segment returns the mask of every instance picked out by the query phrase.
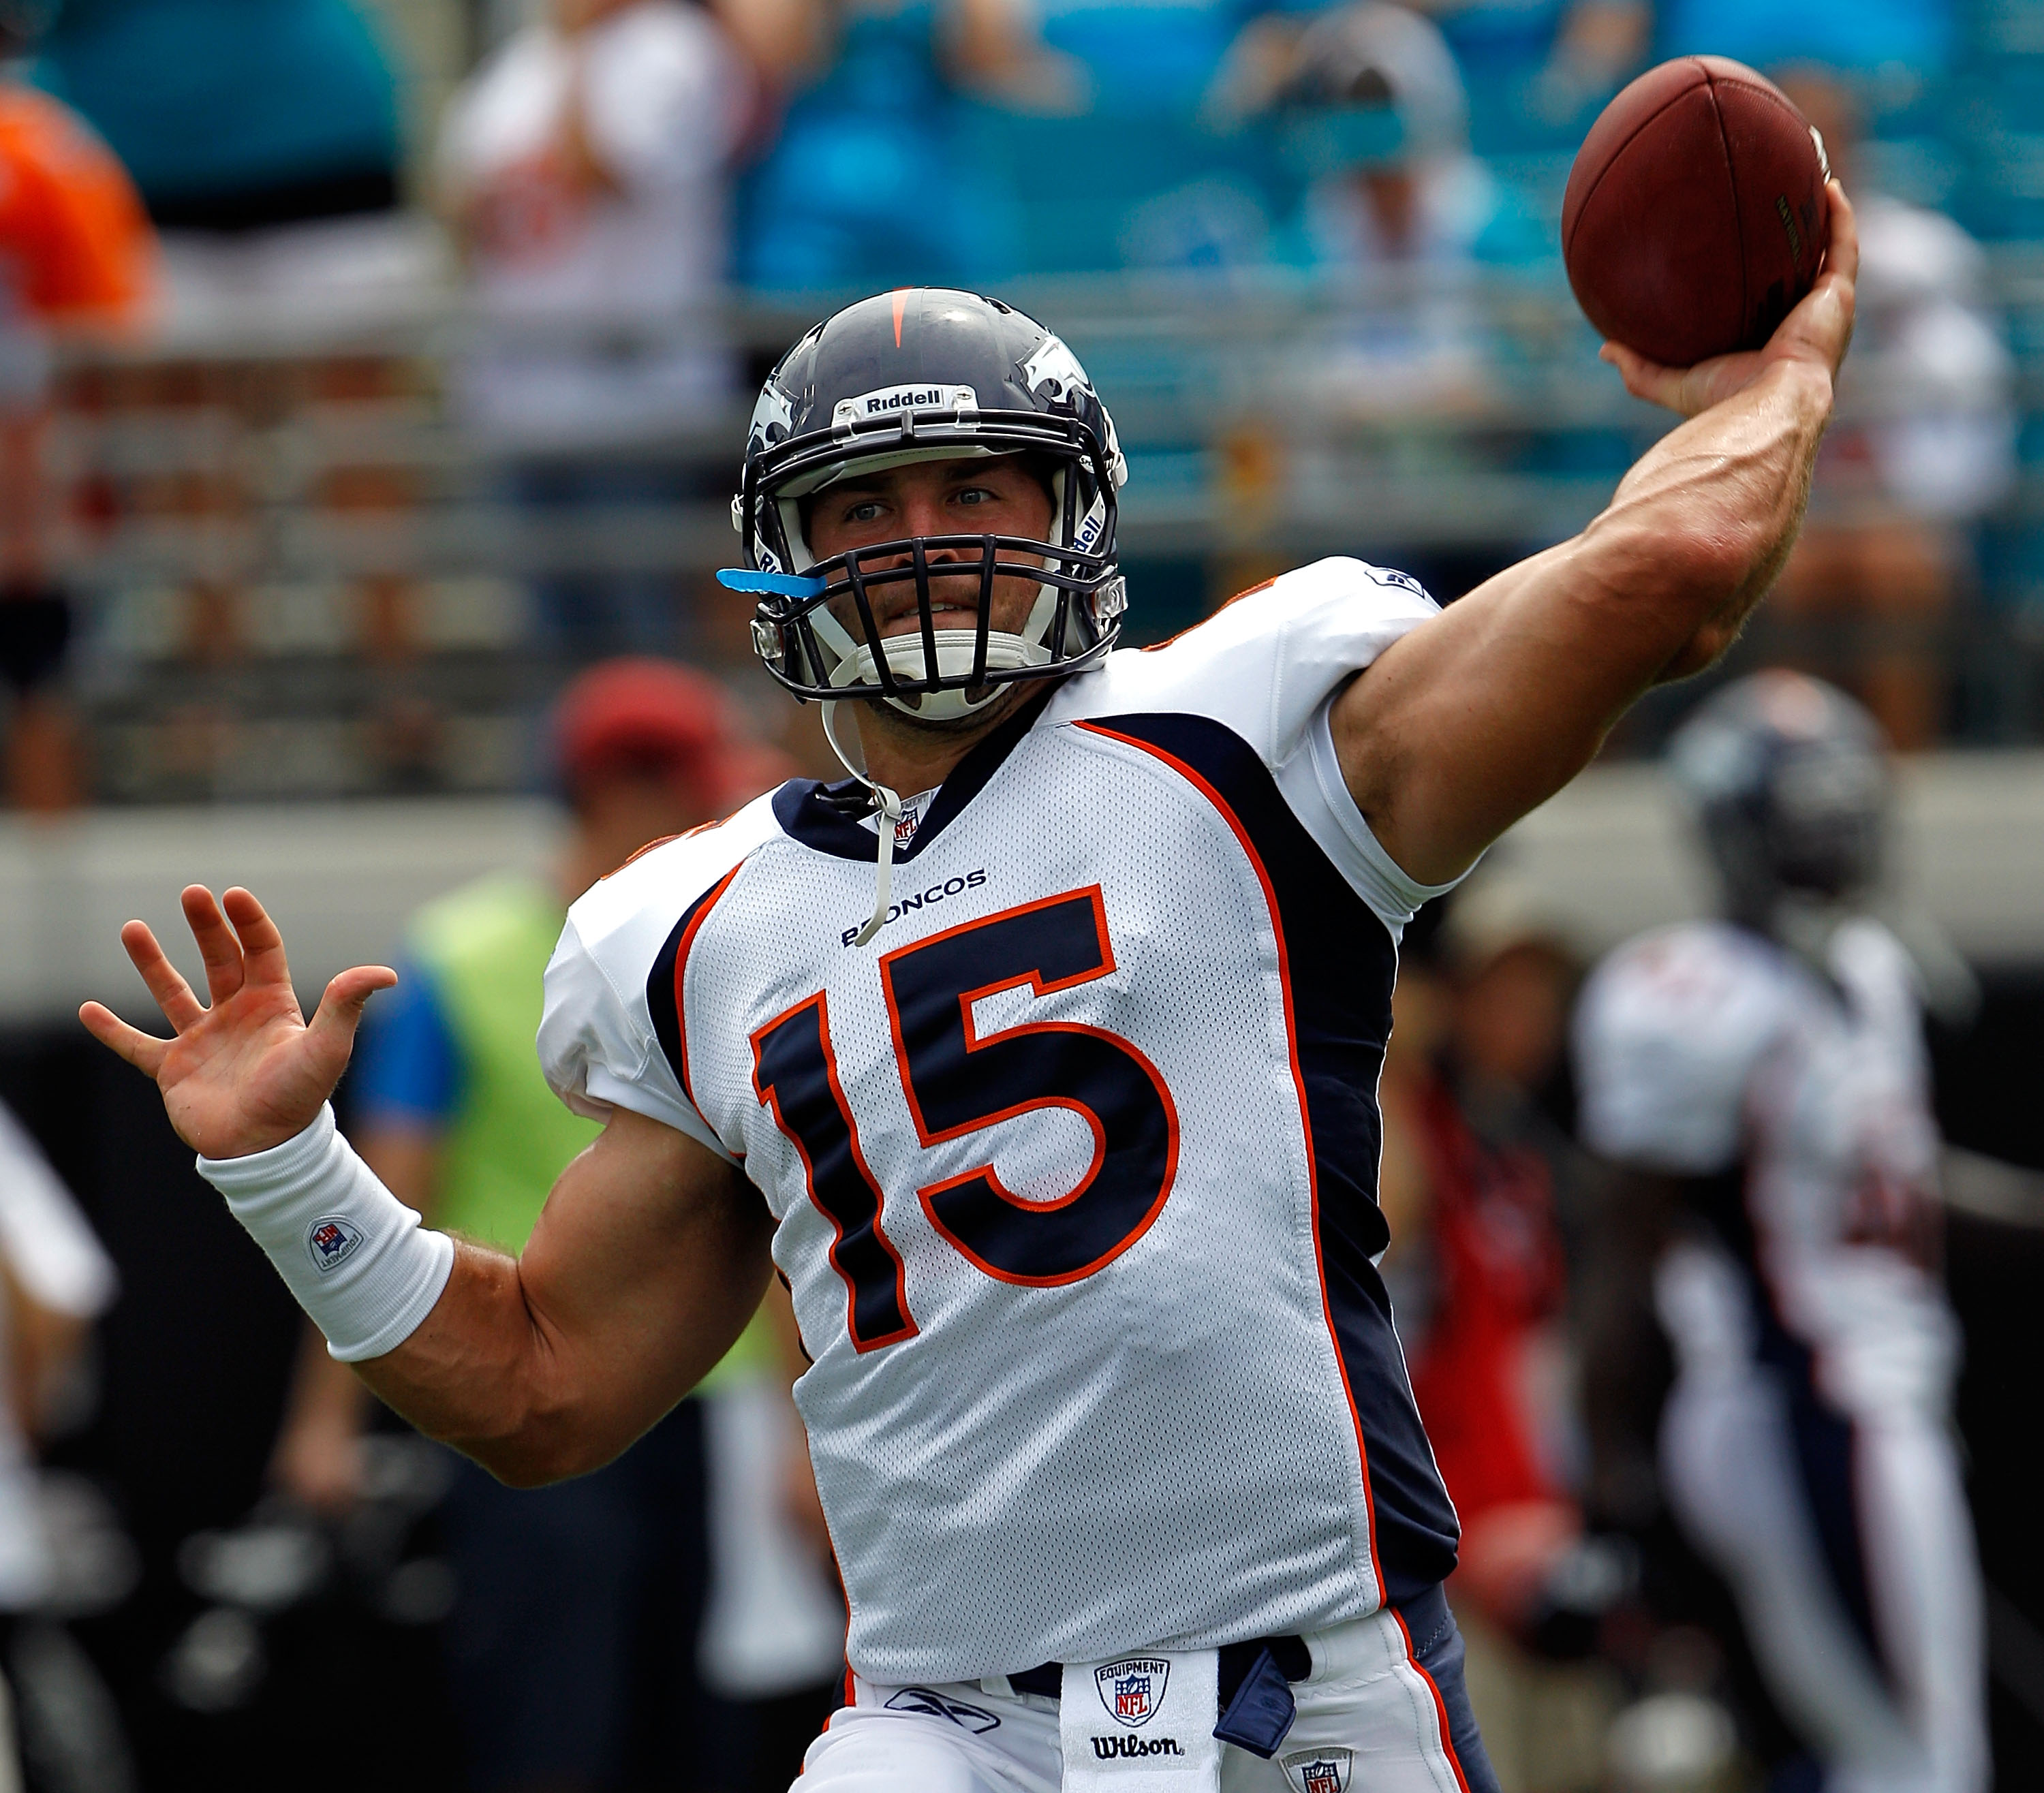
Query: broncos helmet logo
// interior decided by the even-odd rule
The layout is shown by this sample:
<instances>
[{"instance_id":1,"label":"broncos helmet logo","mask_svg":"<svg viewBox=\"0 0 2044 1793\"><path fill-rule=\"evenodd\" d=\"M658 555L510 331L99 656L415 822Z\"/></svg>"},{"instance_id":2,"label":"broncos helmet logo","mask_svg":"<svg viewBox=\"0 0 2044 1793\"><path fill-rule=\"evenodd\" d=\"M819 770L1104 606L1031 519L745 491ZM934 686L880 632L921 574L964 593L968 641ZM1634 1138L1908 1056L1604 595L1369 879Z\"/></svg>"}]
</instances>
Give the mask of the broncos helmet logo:
<instances>
[{"instance_id":1,"label":"broncos helmet logo","mask_svg":"<svg viewBox=\"0 0 2044 1793\"><path fill-rule=\"evenodd\" d=\"M1100 435L1107 461L1117 484L1126 477L1126 468L1111 417L1100 403L1093 386L1072 351L1054 333L1047 333L1020 369L1025 387L1053 405L1064 405Z\"/></svg>"},{"instance_id":2,"label":"broncos helmet logo","mask_svg":"<svg viewBox=\"0 0 2044 1793\"><path fill-rule=\"evenodd\" d=\"M748 427L747 459L788 439L793 432L793 399L777 379L770 378L762 388Z\"/></svg>"}]
</instances>

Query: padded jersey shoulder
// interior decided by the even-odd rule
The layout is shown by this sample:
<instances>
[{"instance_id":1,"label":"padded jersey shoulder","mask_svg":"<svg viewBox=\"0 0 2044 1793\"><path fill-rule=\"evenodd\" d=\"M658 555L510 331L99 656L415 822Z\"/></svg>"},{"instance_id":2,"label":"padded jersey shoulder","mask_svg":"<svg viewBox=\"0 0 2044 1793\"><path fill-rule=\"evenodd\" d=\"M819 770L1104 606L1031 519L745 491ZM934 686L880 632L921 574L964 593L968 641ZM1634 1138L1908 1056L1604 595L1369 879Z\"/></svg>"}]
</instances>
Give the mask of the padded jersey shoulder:
<instances>
[{"instance_id":1,"label":"padded jersey shoulder","mask_svg":"<svg viewBox=\"0 0 2044 1793\"><path fill-rule=\"evenodd\" d=\"M1679 1174L1708 1176L1731 1167L1742 1154L1747 1100L1755 1076L1792 1015L1797 973L1769 943L1723 923L1695 923L1658 930L1621 946L1600 965L1585 986L1573 1025L1583 1132L1591 1147L1610 1158Z\"/></svg>"},{"instance_id":2,"label":"padded jersey shoulder","mask_svg":"<svg viewBox=\"0 0 2044 1793\"><path fill-rule=\"evenodd\" d=\"M1314 717L1335 690L1401 636L1439 613L1439 607L1410 575L1339 556L1299 568L1240 594L1208 620L1153 649L1116 651L1097 674L1071 681L1055 697L1044 720L1054 723L1133 712L1185 712L1220 720L1250 744L1270 767L1284 764L1306 743Z\"/></svg>"},{"instance_id":3,"label":"padded jersey shoulder","mask_svg":"<svg viewBox=\"0 0 2044 1793\"><path fill-rule=\"evenodd\" d=\"M601 956L631 958L649 935L641 976L677 918L764 843L782 835L772 808L774 793L768 792L727 819L650 846L601 880L571 907L567 920L586 947Z\"/></svg>"},{"instance_id":4,"label":"padded jersey shoulder","mask_svg":"<svg viewBox=\"0 0 2044 1793\"><path fill-rule=\"evenodd\" d=\"M688 1099L659 1047L647 998L647 978L663 946L680 919L763 845L782 836L770 792L725 820L647 849L597 884L573 905L546 973L544 1012L537 1038L540 1058L549 1085L573 1111L602 1120L620 1104L678 1128L727 1159L733 1157Z\"/></svg>"}]
</instances>

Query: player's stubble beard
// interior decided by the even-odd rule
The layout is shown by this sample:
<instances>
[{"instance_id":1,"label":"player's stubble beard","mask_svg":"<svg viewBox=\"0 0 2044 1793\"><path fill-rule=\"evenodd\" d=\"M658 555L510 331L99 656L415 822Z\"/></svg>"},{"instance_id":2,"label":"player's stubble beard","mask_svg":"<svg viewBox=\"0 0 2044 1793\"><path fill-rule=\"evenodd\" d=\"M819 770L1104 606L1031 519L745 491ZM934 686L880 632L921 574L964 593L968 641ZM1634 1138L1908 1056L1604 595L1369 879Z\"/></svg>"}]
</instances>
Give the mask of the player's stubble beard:
<instances>
[{"instance_id":1,"label":"player's stubble beard","mask_svg":"<svg viewBox=\"0 0 2044 1793\"><path fill-rule=\"evenodd\" d=\"M897 708L884 697L876 696L863 700L863 711L874 713L889 724L926 737L942 736L955 739L993 725L1012 712L1020 696L1021 682L1010 682L991 700L964 715L947 717L927 717ZM988 685L970 688L966 694L970 699L990 689Z\"/></svg>"},{"instance_id":2,"label":"player's stubble beard","mask_svg":"<svg viewBox=\"0 0 2044 1793\"><path fill-rule=\"evenodd\" d=\"M1046 692L1070 674L1008 681L989 703L962 716L927 719L900 709L878 696L860 701L858 726L866 740L895 731L895 739L920 757L942 747L952 752L949 765L931 786L941 785L965 756L1016 713L1032 693ZM972 688L969 696L987 688Z\"/></svg>"}]
</instances>

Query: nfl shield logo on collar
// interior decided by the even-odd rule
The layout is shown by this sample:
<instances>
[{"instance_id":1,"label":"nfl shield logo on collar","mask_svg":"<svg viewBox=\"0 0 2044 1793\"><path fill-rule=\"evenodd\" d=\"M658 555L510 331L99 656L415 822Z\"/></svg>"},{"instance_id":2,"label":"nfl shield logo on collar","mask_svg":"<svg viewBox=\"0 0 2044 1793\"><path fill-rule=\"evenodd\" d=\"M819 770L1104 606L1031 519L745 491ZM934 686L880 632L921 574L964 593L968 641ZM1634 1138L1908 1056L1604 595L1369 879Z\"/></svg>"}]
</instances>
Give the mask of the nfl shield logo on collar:
<instances>
[{"instance_id":1,"label":"nfl shield logo on collar","mask_svg":"<svg viewBox=\"0 0 2044 1793\"><path fill-rule=\"evenodd\" d=\"M1134 1658L1104 1665L1094 1670L1097 1690L1104 1707L1119 1723L1132 1727L1141 1726L1149 1721L1163 1702L1170 1664L1164 1658Z\"/></svg>"},{"instance_id":2,"label":"nfl shield logo on collar","mask_svg":"<svg viewBox=\"0 0 2044 1793\"><path fill-rule=\"evenodd\" d=\"M901 816L893 823L893 838L895 848L905 850L912 843L919 829L920 821L929 804L926 797L911 800L904 803ZM885 817L876 817L876 826L886 827Z\"/></svg>"},{"instance_id":3,"label":"nfl shield logo on collar","mask_svg":"<svg viewBox=\"0 0 2044 1793\"><path fill-rule=\"evenodd\" d=\"M322 1275L333 1270L355 1253L363 1241L360 1229L343 1217L331 1215L313 1222L306 1234L307 1249L315 1267Z\"/></svg>"},{"instance_id":4,"label":"nfl shield logo on collar","mask_svg":"<svg viewBox=\"0 0 2044 1793\"><path fill-rule=\"evenodd\" d=\"M1348 1749L1332 1748L1293 1753L1283 1758L1282 1764L1292 1784L1301 1793L1348 1793L1352 1774L1353 1752Z\"/></svg>"}]
</instances>

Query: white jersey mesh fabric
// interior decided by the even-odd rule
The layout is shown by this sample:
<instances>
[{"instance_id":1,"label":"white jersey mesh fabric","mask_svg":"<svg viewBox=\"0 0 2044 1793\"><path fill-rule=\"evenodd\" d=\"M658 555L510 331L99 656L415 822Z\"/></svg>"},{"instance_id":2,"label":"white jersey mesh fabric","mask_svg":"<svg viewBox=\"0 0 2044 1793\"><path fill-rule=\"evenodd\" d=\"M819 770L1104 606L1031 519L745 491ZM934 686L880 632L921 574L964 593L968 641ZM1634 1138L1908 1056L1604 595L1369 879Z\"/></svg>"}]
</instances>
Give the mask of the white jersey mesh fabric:
<instances>
[{"instance_id":1,"label":"white jersey mesh fabric","mask_svg":"<svg viewBox=\"0 0 2044 1793\"><path fill-rule=\"evenodd\" d=\"M960 810L934 808L896 873L897 907L870 947L850 943L873 900L871 835L819 822L794 786L773 808L651 853L578 904L550 979L542 1050L554 1086L585 1109L618 1101L711 1135L765 1196L812 1367L796 1388L852 1610L851 1663L879 1680L958 1680L1151 1645L1182 1648L1329 1626L1372 1611L1382 1593L1358 1414L1412 1411L1388 1323L1377 1356L1339 1343L1316 1212L1316 1152L1370 1155L1350 1169L1366 1189L1374 1177L1374 1058L1359 1104L1368 1127L1310 1140L1293 992L1280 970L1283 870L1250 838L1274 817L1235 814L1247 791L1293 831L1292 862L1334 840L1332 889L1361 895L1332 950L1387 1013L1393 931L1422 896L1309 770L1314 724L1335 689L1434 609L1407 581L1345 561L1303 569L1159 652L1124 655L1062 689ZM987 1165L1013 1207L1097 1217L1106 1203L1108 1122L1095 1096L1003 1085L993 1050L950 1087L983 1103L983 1120L946 1131L917 1118L939 1100L904 1042L961 1002L974 1050L1055 1037L1095 1069L1097 1088L1160 1088L1171 1141L1147 1217L1108 1228L1093 1261L1037 1277L976 1257L943 1216L946 1188ZM995 925L1051 912L1079 969L1057 980L1019 977ZM889 995L962 927L965 966L920 1021ZM801 1111L772 1056L790 1039L828 1043ZM1401 1458L1450 1542L1453 1522L1421 1440ZM855 1213L863 1177L878 1191L883 1246ZM1177 731L1167 751L1129 734L1162 716ZM1151 1162L1132 1145L1114 1165Z\"/></svg>"},{"instance_id":2,"label":"white jersey mesh fabric","mask_svg":"<svg viewBox=\"0 0 2044 1793\"><path fill-rule=\"evenodd\" d=\"M982 1034L1027 1019L1078 1023L1128 1040L1155 1063L1174 1097L1180 1131L1175 1184L1152 1227L1112 1264L1063 1288L1019 1288L984 1274L937 1233L912 1194L986 1161L1016 1194L1064 1195L1089 1158L1087 1129L1066 1110L1042 1111L925 1150L918 1146L871 958L828 943L837 963L790 967L785 943L751 927L706 930L689 969L691 1016L743 1002L763 1021L824 985L840 1077L868 1163L889 1197L885 1226L902 1259L918 1337L861 1353L847 1334L844 1287L828 1262L832 1226L803 1195L802 1162L755 1097L743 1040L697 1048L697 1096L720 1132L743 1138L749 1168L782 1218L775 1246L815 1366L797 1388L855 1613L853 1661L902 1679L1105 1655L1135 1641L1202 1644L1213 1626L1249 1622L1249 1635L1298 1626L1300 1594L1350 1617L1371 1605L1361 1478L1311 1255L1304 1146L1262 893L1227 826L1170 774L1124 748L1057 729L1025 741L996 777L1009 800L953 823L930 870L986 870L985 906L1000 910L1099 883L1116 967L1111 975L1040 1000L1011 990L977 1005ZM866 869L789 846L755 855L743 891L749 911L856 915ZM1012 819L1039 792L1047 824L1018 839Z\"/></svg>"}]
</instances>

